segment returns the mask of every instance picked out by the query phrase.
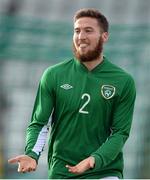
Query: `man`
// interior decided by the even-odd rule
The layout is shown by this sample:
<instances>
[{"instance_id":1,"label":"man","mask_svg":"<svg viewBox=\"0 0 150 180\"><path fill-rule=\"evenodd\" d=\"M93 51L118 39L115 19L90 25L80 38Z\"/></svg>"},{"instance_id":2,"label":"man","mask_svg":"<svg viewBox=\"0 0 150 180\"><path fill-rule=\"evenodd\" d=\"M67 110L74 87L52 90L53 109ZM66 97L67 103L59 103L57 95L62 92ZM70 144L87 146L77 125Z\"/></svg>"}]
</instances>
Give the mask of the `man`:
<instances>
[{"instance_id":1,"label":"man","mask_svg":"<svg viewBox=\"0 0 150 180\"><path fill-rule=\"evenodd\" d=\"M129 135L133 113L135 97L135 87L134 82L131 76L123 70L110 62L107 58L103 56L103 45L108 39L108 22L105 16L101 14L98 10L92 9L81 9L75 14L74 21L73 47L75 58L53 66L48 68L44 73L40 82L36 99L30 124L27 130L27 143L25 151L25 155L18 156L9 160L10 163L19 163L18 172L30 172L36 169L39 157L43 149L48 129L47 127L50 122L49 118L51 114L51 131L49 143L48 161L49 173L49 178L53 179L74 178L82 178L95 179L112 177L113 178L123 178L123 157L122 148Z\"/></svg>"}]
</instances>

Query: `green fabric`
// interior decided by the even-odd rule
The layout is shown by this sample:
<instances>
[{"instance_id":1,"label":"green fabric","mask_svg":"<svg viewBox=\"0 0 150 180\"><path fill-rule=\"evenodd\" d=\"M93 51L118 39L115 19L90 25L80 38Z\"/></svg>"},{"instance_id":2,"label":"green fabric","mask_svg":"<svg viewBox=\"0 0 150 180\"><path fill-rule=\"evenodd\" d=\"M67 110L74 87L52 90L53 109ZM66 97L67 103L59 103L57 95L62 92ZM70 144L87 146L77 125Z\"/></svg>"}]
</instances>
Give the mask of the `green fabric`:
<instances>
[{"instance_id":1,"label":"green fabric","mask_svg":"<svg viewBox=\"0 0 150 180\"><path fill-rule=\"evenodd\" d=\"M123 70L110 62L105 57L103 62L90 71L76 59L72 59L48 68L44 73L41 79L34 107L31 122L27 131L27 138L26 155L30 154L37 143L39 135L42 129L49 122L49 117L52 112L51 132L49 142L48 162L49 166L49 178L88 178L95 179L107 176L117 176L121 178L123 177L123 161L122 148L129 135L132 120L135 97L136 95L134 82L131 76ZM89 156L95 157L95 168L91 169L80 175L71 174L65 166L66 164L75 165ZM41 152L35 158L37 161Z\"/></svg>"}]
</instances>

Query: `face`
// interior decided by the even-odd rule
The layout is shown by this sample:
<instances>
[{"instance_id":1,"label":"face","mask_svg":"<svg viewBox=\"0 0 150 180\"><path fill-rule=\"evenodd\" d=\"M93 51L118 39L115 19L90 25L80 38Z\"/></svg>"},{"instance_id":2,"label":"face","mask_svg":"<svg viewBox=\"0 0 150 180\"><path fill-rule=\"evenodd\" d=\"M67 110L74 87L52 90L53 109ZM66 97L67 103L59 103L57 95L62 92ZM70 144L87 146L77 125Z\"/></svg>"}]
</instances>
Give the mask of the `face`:
<instances>
[{"instance_id":1,"label":"face","mask_svg":"<svg viewBox=\"0 0 150 180\"><path fill-rule=\"evenodd\" d=\"M73 44L73 48L75 55L80 61L84 61L84 62L88 61L92 61L98 59L102 51L103 45L103 44L105 41L106 32L104 36L100 29L99 25L96 19L88 17L82 17L84 18L80 18L74 23L74 27Z\"/></svg>"}]
</instances>

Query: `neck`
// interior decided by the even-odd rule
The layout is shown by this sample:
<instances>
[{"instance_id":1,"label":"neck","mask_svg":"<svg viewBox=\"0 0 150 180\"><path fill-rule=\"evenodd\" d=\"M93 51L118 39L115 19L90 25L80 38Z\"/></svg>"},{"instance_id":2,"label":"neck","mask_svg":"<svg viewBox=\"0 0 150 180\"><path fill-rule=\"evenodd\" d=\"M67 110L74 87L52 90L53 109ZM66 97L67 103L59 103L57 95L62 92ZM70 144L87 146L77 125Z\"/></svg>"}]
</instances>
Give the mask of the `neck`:
<instances>
[{"instance_id":1,"label":"neck","mask_svg":"<svg viewBox=\"0 0 150 180\"><path fill-rule=\"evenodd\" d=\"M93 69L99 64L103 61L103 54L101 54L100 57L92 61L84 62L82 62L87 68L90 72L92 69Z\"/></svg>"}]
</instances>

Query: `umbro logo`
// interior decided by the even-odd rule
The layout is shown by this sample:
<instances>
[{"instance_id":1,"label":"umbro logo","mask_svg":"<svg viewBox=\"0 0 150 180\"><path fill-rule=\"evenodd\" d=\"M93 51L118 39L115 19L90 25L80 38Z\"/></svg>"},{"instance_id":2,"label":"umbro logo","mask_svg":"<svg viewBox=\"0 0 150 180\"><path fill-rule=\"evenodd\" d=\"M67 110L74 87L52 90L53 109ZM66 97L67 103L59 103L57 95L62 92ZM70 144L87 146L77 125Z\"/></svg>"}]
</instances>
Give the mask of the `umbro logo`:
<instances>
[{"instance_id":1,"label":"umbro logo","mask_svg":"<svg viewBox=\"0 0 150 180\"><path fill-rule=\"evenodd\" d=\"M60 86L62 88L66 90L72 89L74 87L68 84L64 84Z\"/></svg>"}]
</instances>

